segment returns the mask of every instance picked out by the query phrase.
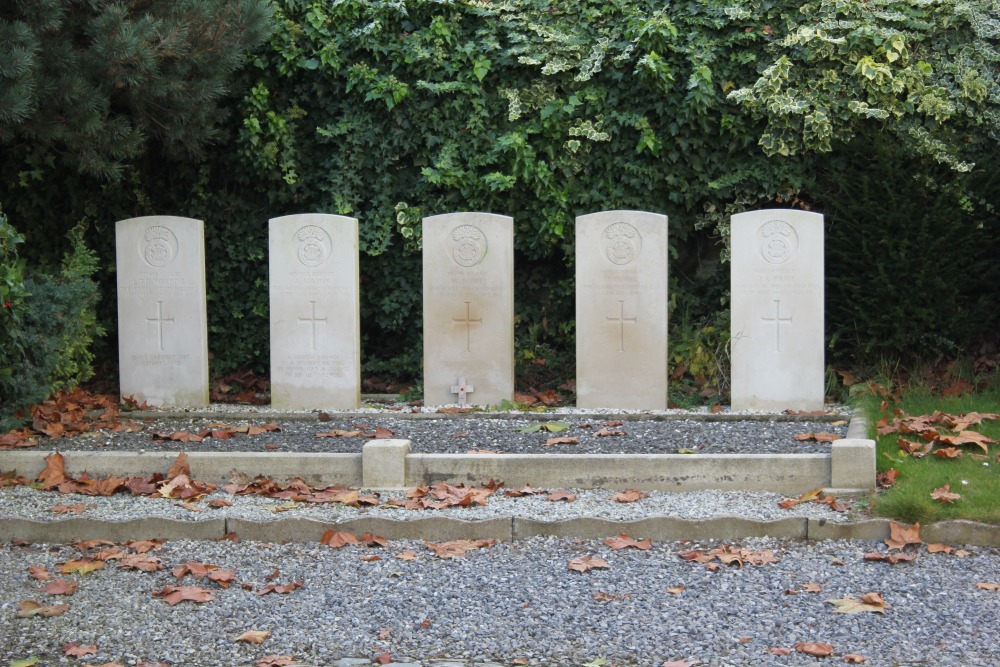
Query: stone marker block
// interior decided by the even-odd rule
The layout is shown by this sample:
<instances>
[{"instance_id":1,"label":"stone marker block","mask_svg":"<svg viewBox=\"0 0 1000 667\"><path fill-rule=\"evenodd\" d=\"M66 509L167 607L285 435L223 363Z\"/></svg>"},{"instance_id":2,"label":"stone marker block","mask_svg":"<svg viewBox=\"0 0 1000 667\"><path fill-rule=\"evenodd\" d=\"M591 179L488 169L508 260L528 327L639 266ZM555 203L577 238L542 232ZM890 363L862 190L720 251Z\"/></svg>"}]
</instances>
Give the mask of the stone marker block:
<instances>
[{"instance_id":1,"label":"stone marker block","mask_svg":"<svg viewBox=\"0 0 1000 667\"><path fill-rule=\"evenodd\" d=\"M358 221L353 218L322 214L302 214L276 218L269 221L270 343L272 407L282 409L356 409L360 404L360 323L358 244Z\"/></svg>"},{"instance_id":2,"label":"stone marker block","mask_svg":"<svg viewBox=\"0 0 1000 667\"><path fill-rule=\"evenodd\" d=\"M208 362L203 221L169 216L150 216L118 221L116 225L116 248L120 382L121 395L152 406L199 407L208 405Z\"/></svg>"},{"instance_id":3,"label":"stone marker block","mask_svg":"<svg viewBox=\"0 0 1000 667\"><path fill-rule=\"evenodd\" d=\"M364 445L362 451L363 485L365 489L400 489L406 487L406 459L411 447L411 441L403 439L386 439L382 440L374 440Z\"/></svg>"},{"instance_id":4,"label":"stone marker block","mask_svg":"<svg viewBox=\"0 0 1000 667\"><path fill-rule=\"evenodd\" d=\"M667 409L667 295L668 283L667 216L639 211L607 211L578 217L576 221L576 319L577 407L584 408Z\"/></svg>"},{"instance_id":5,"label":"stone marker block","mask_svg":"<svg viewBox=\"0 0 1000 667\"><path fill-rule=\"evenodd\" d=\"M487 405L512 399L514 386L513 267L513 218L487 213L464 212L427 217L423 221L423 288L424 404L429 405L460 403Z\"/></svg>"},{"instance_id":6,"label":"stone marker block","mask_svg":"<svg viewBox=\"0 0 1000 667\"><path fill-rule=\"evenodd\" d=\"M733 410L821 410L824 406L824 237L823 215L795 210L759 210L732 216L731 318L732 406Z\"/></svg>"},{"instance_id":7,"label":"stone marker block","mask_svg":"<svg viewBox=\"0 0 1000 667\"><path fill-rule=\"evenodd\" d=\"M831 476L830 489L836 489L865 490L874 489L876 484L876 444L874 440L864 439L849 439L845 438L834 442L831 447Z\"/></svg>"}]
</instances>

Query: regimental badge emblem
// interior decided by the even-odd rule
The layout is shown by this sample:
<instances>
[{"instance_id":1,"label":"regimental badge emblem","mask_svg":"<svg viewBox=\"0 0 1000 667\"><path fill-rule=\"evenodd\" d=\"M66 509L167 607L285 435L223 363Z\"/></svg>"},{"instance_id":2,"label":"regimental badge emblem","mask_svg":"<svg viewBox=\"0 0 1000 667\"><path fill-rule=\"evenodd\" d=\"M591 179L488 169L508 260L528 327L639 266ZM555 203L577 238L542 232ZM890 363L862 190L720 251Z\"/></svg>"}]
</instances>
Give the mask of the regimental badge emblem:
<instances>
[{"instance_id":1,"label":"regimental badge emblem","mask_svg":"<svg viewBox=\"0 0 1000 667\"><path fill-rule=\"evenodd\" d=\"M455 262L464 267L471 267L481 262L486 255L488 247L486 236L480 229L472 225L460 225L451 232L450 238L452 242L452 256Z\"/></svg>"},{"instance_id":2,"label":"regimental badge emblem","mask_svg":"<svg viewBox=\"0 0 1000 667\"><path fill-rule=\"evenodd\" d=\"M153 267L164 267L171 263L176 257L178 246L176 237L171 230L163 226L152 226L145 231L141 244L140 252L144 260Z\"/></svg>"},{"instance_id":3,"label":"regimental badge emblem","mask_svg":"<svg viewBox=\"0 0 1000 667\"><path fill-rule=\"evenodd\" d=\"M623 222L610 224L605 230L602 235L606 257L613 263L617 265L627 265L636 259L640 253L642 241L639 231L633 225Z\"/></svg>"},{"instance_id":4,"label":"regimental badge emblem","mask_svg":"<svg viewBox=\"0 0 1000 667\"><path fill-rule=\"evenodd\" d=\"M298 243L297 257L302 264L308 267L315 267L321 265L330 255L332 247L332 242L328 233L319 226L310 225L300 228L296 233L296 239Z\"/></svg>"},{"instance_id":5,"label":"regimental badge emblem","mask_svg":"<svg viewBox=\"0 0 1000 667\"><path fill-rule=\"evenodd\" d=\"M772 264L782 264L789 260L795 253L798 243L797 234L792 226L786 222L779 220L773 220L764 223L759 229L757 235L757 241L760 254L764 260Z\"/></svg>"}]
</instances>

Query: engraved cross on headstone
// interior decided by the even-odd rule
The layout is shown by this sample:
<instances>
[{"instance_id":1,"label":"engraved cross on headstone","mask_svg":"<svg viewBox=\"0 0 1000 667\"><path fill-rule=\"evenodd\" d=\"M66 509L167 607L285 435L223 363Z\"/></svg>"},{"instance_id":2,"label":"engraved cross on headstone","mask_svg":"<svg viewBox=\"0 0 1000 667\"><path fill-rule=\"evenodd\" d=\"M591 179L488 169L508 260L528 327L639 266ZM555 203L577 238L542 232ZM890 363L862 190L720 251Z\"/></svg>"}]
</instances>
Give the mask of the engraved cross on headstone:
<instances>
[{"instance_id":1,"label":"engraved cross on headstone","mask_svg":"<svg viewBox=\"0 0 1000 667\"><path fill-rule=\"evenodd\" d=\"M781 302L779 299L775 299L775 314L774 318L761 316L761 319L766 322L774 322L776 327L775 340L775 350L780 352L780 327L781 323L792 323L792 316L784 317L785 318L780 317Z\"/></svg>"},{"instance_id":2,"label":"engraved cross on headstone","mask_svg":"<svg viewBox=\"0 0 1000 667\"><path fill-rule=\"evenodd\" d=\"M474 323L482 324L482 318L474 319L471 318L471 306L469 300L465 302L466 310L465 319L452 318L454 323L466 323L467 352L471 351L471 325Z\"/></svg>"},{"instance_id":3,"label":"engraved cross on headstone","mask_svg":"<svg viewBox=\"0 0 1000 667\"><path fill-rule=\"evenodd\" d=\"M160 352L164 352L163 341L163 323L174 323L174 318L164 318L162 312L162 307L163 301L156 301L156 308L157 312L155 317L151 318L149 317L145 318L147 323L151 322L156 323L158 330L158 347Z\"/></svg>"},{"instance_id":4,"label":"engraved cross on headstone","mask_svg":"<svg viewBox=\"0 0 1000 667\"><path fill-rule=\"evenodd\" d=\"M457 404L461 405L467 405L467 394L474 392L474 385L467 383L465 376L458 379L458 384L451 387L450 393L457 394L458 398Z\"/></svg>"},{"instance_id":5,"label":"engraved cross on headstone","mask_svg":"<svg viewBox=\"0 0 1000 667\"><path fill-rule=\"evenodd\" d=\"M301 323L311 323L312 334L311 351L316 352L316 326L317 322L325 324L327 323L327 317L319 318L316 317L316 301L310 301L311 309L310 316L305 318L301 317L297 319Z\"/></svg>"},{"instance_id":6,"label":"engraved cross on headstone","mask_svg":"<svg viewBox=\"0 0 1000 667\"><path fill-rule=\"evenodd\" d=\"M637 317L626 318L624 315L624 300L619 300L620 308L620 313L618 317L606 316L606 320L619 322L620 326L620 346L619 351L624 351L624 325L627 323L635 324L637 320Z\"/></svg>"}]
</instances>

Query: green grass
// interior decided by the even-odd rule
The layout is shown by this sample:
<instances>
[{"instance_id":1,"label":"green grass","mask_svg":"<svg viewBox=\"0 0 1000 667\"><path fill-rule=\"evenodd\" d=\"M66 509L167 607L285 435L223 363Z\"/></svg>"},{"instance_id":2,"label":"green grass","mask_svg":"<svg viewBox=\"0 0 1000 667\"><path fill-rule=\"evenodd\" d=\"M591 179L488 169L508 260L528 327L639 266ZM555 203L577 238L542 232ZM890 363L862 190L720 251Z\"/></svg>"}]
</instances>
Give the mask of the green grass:
<instances>
[{"instance_id":1,"label":"green grass","mask_svg":"<svg viewBox=\"0 0 1000 667\"><path fill-rule=\"evenodd\" d=\"M899 450L898 434L876 436L876 422L887 414L881 410L881 397L868 396L861 399L859 405L869 420L870 436L877 440L877 469L881 473L893 468L898 470L895 486L879 491L873 500L872 513L901 521L927 523L948 519L961 519L1000 524L1000 445L989 445L989 455L984 457L982 449L974 445L959 447L965 453L960 459L944 459L930 454L920 459ZM902 409L908 416L929 415L938 410L944 413L957 415L971 412L1000 413L1000 390L993 389L986 392L958 397L933 396L928 393L914 390L904 394L901 402L887 406L891 424L894 408ZM1000 442L1000 420L988 420L969 428ZM931 499L931 492L949 483L951 492L961 494L961 498L950 504ZM921 440L917 435L903 435L908 440Z\"/></svg>"}]
</instances>

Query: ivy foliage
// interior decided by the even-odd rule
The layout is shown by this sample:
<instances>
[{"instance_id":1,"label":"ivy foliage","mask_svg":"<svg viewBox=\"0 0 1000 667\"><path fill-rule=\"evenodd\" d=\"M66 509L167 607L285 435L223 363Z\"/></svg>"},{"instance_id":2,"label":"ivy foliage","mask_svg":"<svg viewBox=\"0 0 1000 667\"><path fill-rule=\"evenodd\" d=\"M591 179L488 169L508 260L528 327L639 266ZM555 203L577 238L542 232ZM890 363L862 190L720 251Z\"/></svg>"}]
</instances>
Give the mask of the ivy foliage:
<instances>
[{"instance_id":1,"label":"ivy foliage","mask_svg":"<svg viewBox=\"0 0 1000 667\"><path fill-rule=\"evenodd\" d=\"M829 152L833 143L850 140L857 131L882 125L914 155L927 156L962 172L973 169L968 159L968 143L978 137L1000 138L1000 3L996 0L812 0L784 18L758 79L733 91L729 96L768 125L759 142L768 155L791 155L807 150ZM755 1L736 4L733 14L749 17L773 3Z\"/></svg>"}]
</instances>

